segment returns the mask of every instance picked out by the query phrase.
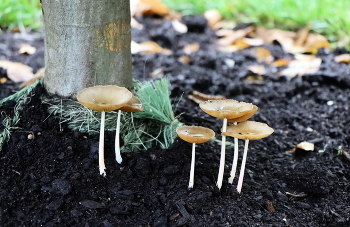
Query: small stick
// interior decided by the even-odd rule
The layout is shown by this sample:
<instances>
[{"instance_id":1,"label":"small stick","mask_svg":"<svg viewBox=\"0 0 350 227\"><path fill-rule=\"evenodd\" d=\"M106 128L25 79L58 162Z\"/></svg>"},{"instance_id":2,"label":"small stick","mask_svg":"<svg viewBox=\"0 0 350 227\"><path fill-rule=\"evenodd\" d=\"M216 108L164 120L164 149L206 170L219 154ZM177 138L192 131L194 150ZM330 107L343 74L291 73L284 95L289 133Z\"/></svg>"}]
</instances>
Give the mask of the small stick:
<instances>
[{"instance_id":1,"label":"small stick","mask_svg":"<svg viewBox=\"0 0 350 227\"><path fill-rule=\"evenodd\" d=\"M105 117L105 113L103 110L101 113L101 121L100 130L99 147L99 163L100 175L105 176L106 176L106 174L105 169L106 169L104 161L104 133Z\"/></svg>"},{"instance_id":2,"label":"small stick","mask_svg":"<svg viewBox=\"0 0 350 227\"><path fill-rule=\"evenodd\" d=\"M309 195L305 193L306 194L294 194L287 192L285 192L286 195L290 195L290 196L298 198L306 197Z\"/></svg>"},{"instance_id":3,"label":"small stick","mask_svg":"<svg viewBox=\"0 0 350 227\"><path fill-rule=\"evenodd\" d=\"M246 138L245 143L244 152L242 162L239 178L237 188L237 190L240 194L241 192L241 190L243 182L245 167L247 155L248 148L249 142L248 138L247 140Z\"/></svg>"},{"instance_id":4,"label":"small stick","mask_svg":"<svg viewBox=\"0 0 350 227\"><path fill-rule=\"evenodd\" d=\"M191 163L190 178L189 184L188 188L193 188L194 182L194 176L195 160L195 149L196 143L192 143L192 158Z\"/></svg>"},{"instance_id":5,"label":"small stick","mask_svg":"<svg viewBox=\"0 0 350 227\"><path fill-rule=\"evenodd\" d=\"M120 151L120 144L119 140L120 128L120 124L121 110L118 110L117 123L116 129L115 144L115 151L116 161L120 164L122 163L122 159Z\"/></svg>"}]
</instances>

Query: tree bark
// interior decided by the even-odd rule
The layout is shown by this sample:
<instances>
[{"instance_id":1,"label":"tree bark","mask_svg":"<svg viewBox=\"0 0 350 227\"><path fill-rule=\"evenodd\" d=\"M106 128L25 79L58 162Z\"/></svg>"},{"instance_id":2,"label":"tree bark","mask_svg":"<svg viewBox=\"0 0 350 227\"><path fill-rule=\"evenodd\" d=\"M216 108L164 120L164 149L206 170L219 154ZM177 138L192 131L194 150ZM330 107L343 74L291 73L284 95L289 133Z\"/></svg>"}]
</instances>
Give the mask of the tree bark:
<instances>
[{"instance_id":1,"label":"tree bark","mask_svg":"<svg viewBox=\"0 0 350 227\"><path fill-rule=\"evenodd\" d=\"M130 42L131 44L130 7L130 1L126 0L42 0L43 15L45 28L45 64L46 68L44 82L44 86L49 93L65 97L75 98L76 94L84 88L97 85L115 85L132 88L132 72Z\"/></svg>"}]
</instances>

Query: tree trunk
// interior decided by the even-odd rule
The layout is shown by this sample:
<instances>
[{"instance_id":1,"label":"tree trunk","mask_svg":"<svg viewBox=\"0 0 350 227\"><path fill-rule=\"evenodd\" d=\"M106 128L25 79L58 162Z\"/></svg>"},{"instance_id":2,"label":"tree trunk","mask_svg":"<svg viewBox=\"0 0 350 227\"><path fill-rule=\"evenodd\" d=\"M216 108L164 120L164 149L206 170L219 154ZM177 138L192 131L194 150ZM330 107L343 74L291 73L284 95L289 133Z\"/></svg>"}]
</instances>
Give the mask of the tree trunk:
<instances>
[{"instance_id":1,"label":"tree trunk","mask_svg":"<svg viewBox=\"0 0 350 227\"><path fill-rule=\"evenodd\" d=\"M54 94L64 97L70 97L74 98L78 92L84 88L97 85L115 85L132 88L132 79L131 52L130 48L131 38L130 13L130 1L126 0L42 0L42 4L45 30L45 63L46 69L44 83L45 87L50 94Z\"/></svg>"}]
</instances>

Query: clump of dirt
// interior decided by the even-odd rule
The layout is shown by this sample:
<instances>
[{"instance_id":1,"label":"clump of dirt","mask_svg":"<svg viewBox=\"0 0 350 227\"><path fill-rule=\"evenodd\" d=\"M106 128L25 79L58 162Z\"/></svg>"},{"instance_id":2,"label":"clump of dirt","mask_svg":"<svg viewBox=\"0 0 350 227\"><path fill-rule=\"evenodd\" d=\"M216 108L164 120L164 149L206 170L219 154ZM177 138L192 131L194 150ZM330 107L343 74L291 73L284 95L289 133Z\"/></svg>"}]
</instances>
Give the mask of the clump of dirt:
<instances>
[{"instance_id":1,"label":"clump of dirt","mask_svg":"<svg viewBox=\"0 0 350 227\"><path fill-rule=\"evenodd\" d=\"M29 102L23 112L17 129L13 132L10 140L1 151L0 164L0 226L166 226L350 226L350 207L349 203L350 181L349 160L339 150L340 145L344 151L349 151L350 143L349 131L350 75L349 65L334 63L334 53L319 52L322 62L319 72L292 79L276 75L276 68L266 65L267 73L260 84L248 83L245 79L249 73L246 66L257 62L250 48L234 53L221 53L215 49L215 35L205 23L203 27L203 18L197 16L184 19L190 29L187 34L178 34L169 25L170 21L160 21L151 18L139 19L144 26L144 30L133 30L133 39L138 42L152 40L172 50L172 55L133 55L134 78L142 80L149 80L148 74L161 67L171 82L171 99L178 103L176 113L184 124L208 127L214 130L220 140L220 129L222 122L202 112L197 104L188 99L187 95L194 90L209 94L223 95L236 100L255 103L260 109L251 120L265 122L276 131L267 138L250 143L242 194L236 192L237 176L232 185L227 183L232 160L233 148L227 148L226 165L223 185L220 192L215 185L219 167L220 147L216 142L210 142L197 145L194 189L188 190L191 155L191 145L179 139L167 150L155 148L137 153L123 153L123 164L117 164L114 157L114 132L106 132L105 147L107 177L100 177L98 170L98 141L83 133L69 131L64 124L60 124L59 119L47 113L47 106L41 102L40 96L47 95L43 87L39 86L31 93ZM43 51L34 56L15 58L17 38L9 34L1 34L0 39L5 45L0 50L0 57L27 63L29 57L38 65L43 66ZM177 60L183 55L182 46L194 42L200 42L200 50L190 55L191 63L185 66ZM293 156L289 151L302 140L315 143L315 150ZM1 120L13 114L14 102L7 102L1 108ZM15 85L10 83L0 84L1 98L10 94ZM276 58L286 55L279 45L266 45ZM37 47L43 48L42 38L33 38L29 43L41 40ZM232 59L236 62L233 68L228 65L226 59ZM28 139L29 134L35 135L33 139ZM240 141L240 151L244 150Z\"/></svg>"}]
</instances>

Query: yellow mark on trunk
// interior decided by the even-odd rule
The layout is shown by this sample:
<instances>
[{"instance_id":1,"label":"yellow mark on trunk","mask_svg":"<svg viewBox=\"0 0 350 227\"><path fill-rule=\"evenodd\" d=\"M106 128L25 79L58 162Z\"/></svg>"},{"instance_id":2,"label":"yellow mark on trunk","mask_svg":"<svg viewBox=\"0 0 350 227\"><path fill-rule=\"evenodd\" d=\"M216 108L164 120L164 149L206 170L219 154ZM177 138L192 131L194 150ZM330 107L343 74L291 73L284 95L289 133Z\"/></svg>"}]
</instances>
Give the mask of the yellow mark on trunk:
<instances>
[{"instance_id":1,"label":"yellow mark on trunk","mask_svg":"<svg viewBox=\"0 0 350 227\"><path fill-rule=\"evenodd\" d=\"M110 24L102 26L96 30L96 43L98 47L102 47L112 51L116 51L119 52L124 50L128 48L130 48L131 38L130 25L130 21L126 20L118 20L118 21L110 23Z\"/></svg>"}]
</instances>

